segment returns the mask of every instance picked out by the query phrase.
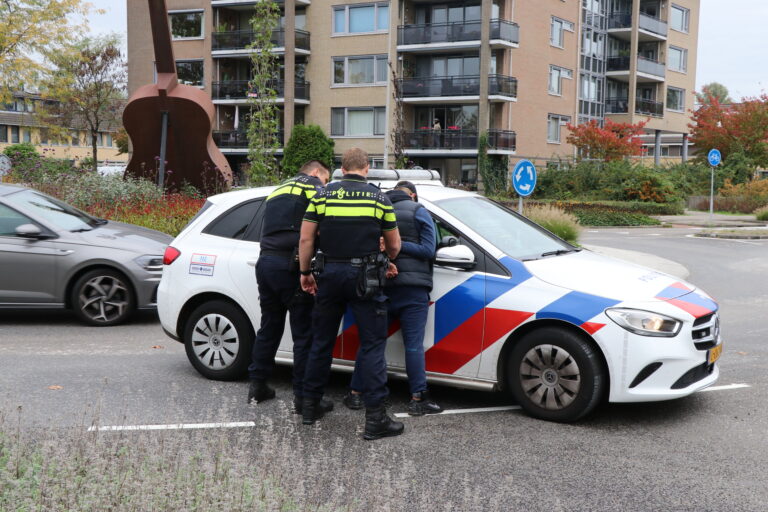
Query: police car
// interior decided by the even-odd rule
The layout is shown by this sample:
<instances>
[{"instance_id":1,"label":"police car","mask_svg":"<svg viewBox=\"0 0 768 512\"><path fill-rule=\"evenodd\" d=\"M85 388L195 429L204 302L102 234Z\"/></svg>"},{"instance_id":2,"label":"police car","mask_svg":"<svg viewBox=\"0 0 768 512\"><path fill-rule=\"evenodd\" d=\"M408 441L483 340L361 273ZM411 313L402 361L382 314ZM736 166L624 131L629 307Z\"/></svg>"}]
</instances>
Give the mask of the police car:
<instances>
[{"instance_id":1,"label":"police car","mask_svg":"<svg viewBox=\"0 0 768 512\"><path fill-rule=\"evenodd\" d=\"M674 277L653 270L574 247L520 215L480 195L444 187L435 171L370 171L369 181L389 189L400 179L408 179L418 185L419 199L435 219L441 241L436 257L426 336L424 342L427 374L431 383L484 390L508 390L529 415L553 421L573 421L587 415L600 401L623 402L657 401L682 397L715 383L719 374L718 359L722 351L717 304L703 291ZM244 377L260 315L254 268L257 261L265 198L273 188L255 188L211 196L198 214L166 250L157 304L162 325L168 335L184 344L190 362L205 377L224 381ZM340 326L334 354L334 369L352 371L359 342L354 316L348 313ZM405 358L398 324L390 325L386 360L391 375L405 377ZM277 356L278 362L291 363L291 333L288 326Z\"/></svg>"}]
</instances>

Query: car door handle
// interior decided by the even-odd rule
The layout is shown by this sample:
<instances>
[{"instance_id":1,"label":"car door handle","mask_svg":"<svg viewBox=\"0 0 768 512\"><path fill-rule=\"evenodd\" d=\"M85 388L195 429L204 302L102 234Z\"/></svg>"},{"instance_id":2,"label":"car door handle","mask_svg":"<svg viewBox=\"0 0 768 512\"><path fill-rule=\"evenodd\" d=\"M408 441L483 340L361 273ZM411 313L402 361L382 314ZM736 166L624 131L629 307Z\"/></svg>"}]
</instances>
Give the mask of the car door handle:
<instances>
[{"instance_id":1,"label":"car door handle","mask_svg":"<svg viewBox=\"0 0 768 512\"><path fill-rule=\"evenodd\" d=\"M254 258L251 258L246 261L246 263L250 266L251 266L255 267L257 263L258 259L258 257Z\"/></svg>"}]
</instances>

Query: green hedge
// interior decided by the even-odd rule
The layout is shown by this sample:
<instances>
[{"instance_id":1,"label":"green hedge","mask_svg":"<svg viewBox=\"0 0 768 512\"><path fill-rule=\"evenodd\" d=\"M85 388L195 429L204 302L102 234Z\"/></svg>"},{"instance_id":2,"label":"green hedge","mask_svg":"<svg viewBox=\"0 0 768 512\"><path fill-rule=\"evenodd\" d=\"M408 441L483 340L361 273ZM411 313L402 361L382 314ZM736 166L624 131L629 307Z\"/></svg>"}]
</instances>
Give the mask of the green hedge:
<instances>
[{"instance_id":1,"label":"green hedge","mask_svg":"<svg viewBox=\"0 0 768 512\"><path fill-rule=\"evenodd\" d=\"M576 209L571 212L579 219L580 224L586 226L634 226L659 225L660 221L639 213L633 213L622 211L618 211L607 209L588 209L582 210Z\"/></svg>"},{"instance_id":2,"label":"green hedge","mask_svg":"<svg viewBox=\"0 0 768 512\"><path fill-rule=\"evenodd\" d=\"M575 209L584 210L596 209L601 210L608 208L612 210L631 213L640 213L646 215L679 215L684 213L684 204L679 201L668 203L659 203L636 201L571 201L549 200L542 200L540 201L529 201L533 204L550 204L561 208L567 211L571 211Z\"/></svg>"}]
</instances>

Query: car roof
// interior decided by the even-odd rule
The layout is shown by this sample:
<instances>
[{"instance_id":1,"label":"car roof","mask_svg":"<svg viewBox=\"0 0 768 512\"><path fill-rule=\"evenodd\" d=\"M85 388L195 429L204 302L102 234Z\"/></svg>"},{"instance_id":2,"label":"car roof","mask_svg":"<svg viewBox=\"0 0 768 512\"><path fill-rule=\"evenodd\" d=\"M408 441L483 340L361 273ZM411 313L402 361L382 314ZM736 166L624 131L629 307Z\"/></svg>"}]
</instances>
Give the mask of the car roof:
<instances>
[{"instance_id":1,"label":"car roof","mask_svg":"<svg viewBox=\"0 0 768 512\"><path fill-rule=\"evenodd\" d=\"M0 196L3 196L26 189L28 188L20 185L5 183L0 183Z\"/></svg>"}]
</instances>

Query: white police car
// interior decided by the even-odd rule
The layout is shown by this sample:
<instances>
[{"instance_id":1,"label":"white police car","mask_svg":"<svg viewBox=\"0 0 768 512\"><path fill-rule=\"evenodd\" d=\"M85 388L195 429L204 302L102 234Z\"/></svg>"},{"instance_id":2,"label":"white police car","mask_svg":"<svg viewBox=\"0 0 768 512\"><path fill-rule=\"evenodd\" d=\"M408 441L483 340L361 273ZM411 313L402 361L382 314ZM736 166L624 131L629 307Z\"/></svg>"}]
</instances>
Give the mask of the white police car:
<instances>
[{"instance_id":1,"label":"white police car","mask_svg":"<svg viewBox=\"0 0 768 512\"><path fill-rule=\"evenodd\" d=\"M370 171L369 180L386 188L405 178L419 185L419 199L434 217L442 240L436 259L425 345L426 365L430 382L467 388L508 390L530 415L548 420L573 421L590 412L600 401L623 402L658 401L686 396L715 382L720 374L716 362L722 351L717 304L702 291L669 275L575 248L521 216L477 194L442 187L435 171ZM167 250L157 303L162 325L168 335L184 343L189 360L203 376L219 380L239 379L245 374L260 316L254 268L258 255L264 200L272 188L259 188L214 195ZM340 327L334 357L334 368L352 370L359 342L355 320L349 313ZM405 360L397 324L391 326L386 357L391 374L404 377ZM278 354L279 363L292 361L290 330L287 326Z\"/></svg>"}]
</instances>

